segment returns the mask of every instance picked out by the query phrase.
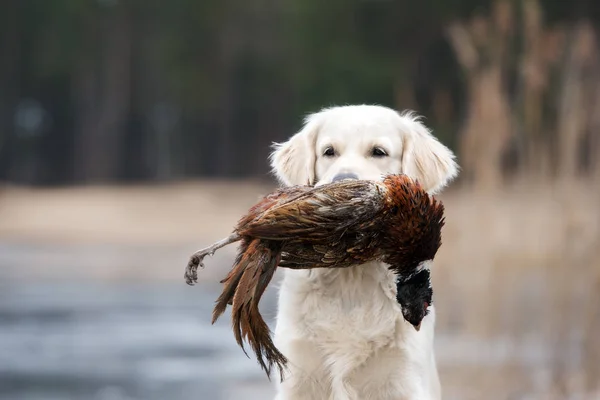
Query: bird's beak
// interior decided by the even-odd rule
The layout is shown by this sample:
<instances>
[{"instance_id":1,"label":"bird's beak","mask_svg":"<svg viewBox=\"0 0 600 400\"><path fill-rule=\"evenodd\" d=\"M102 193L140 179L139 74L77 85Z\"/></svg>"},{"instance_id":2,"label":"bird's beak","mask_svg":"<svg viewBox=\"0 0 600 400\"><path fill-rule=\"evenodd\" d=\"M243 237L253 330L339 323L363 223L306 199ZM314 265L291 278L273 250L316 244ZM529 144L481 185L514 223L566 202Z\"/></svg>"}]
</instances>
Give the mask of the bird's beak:
<instances>
[{"instance_id":1,"label":"bird's beak","mask_svg":"<svg viewBox=\"0 0 600 400\"><path fill-rule=\"evenodd\" d=\"M415 328L417 332L420 331L422 322L421 321L418 325L414 325L414 329Z\"/></svg>"}]
</instances>

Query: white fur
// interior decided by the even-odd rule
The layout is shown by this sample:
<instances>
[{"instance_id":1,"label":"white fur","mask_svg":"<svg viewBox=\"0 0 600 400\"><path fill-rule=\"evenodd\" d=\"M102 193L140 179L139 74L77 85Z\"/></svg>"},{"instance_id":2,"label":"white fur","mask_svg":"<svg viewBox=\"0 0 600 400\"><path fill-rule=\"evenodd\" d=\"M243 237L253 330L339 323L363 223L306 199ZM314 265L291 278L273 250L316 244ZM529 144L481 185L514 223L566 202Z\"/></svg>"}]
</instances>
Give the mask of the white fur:
<instances>
[{"instance_id":1,"label":"white fur","mask_svg":"<svg viewBox=\"0 0 600 400\"><path fill-rule=\"evenodd\" d=\"M280 290L275 340L277 346L289 360L289 371L283 383L279 384L276 400L436 400L442 397L433 349L435 310L433 306L418 331L404 319L395 297L396 291L394 276L383 263L375 263L345 269L285 270ZM303 129L286 142L277 145L271 159L273 171L283 185L328 183L340 172L352 172L362 179L380 179L384 173L404 173L420 181L429 193L438 192L459 173L452 152L438 141L412 112L400 114L386 107L360 105L328 108L307 117ZM380 158L370 155L374 146L383 148L389 156ZM333 158L322 154L329 145L337 152Z\"/></svg>"}]
</instances>

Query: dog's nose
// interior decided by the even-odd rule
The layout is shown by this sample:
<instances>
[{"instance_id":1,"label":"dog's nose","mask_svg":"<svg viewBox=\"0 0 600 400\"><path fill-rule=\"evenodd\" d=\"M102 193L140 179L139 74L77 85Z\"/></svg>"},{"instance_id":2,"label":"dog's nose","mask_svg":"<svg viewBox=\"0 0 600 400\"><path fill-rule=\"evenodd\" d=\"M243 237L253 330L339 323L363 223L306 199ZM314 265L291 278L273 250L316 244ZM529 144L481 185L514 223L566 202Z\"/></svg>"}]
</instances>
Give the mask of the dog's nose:
<instances>
[{"instance_id":1,"label":"dog's nose","mask_svg":"<svg viewBox=\"0 0 600 400\"><path fill-rule=\"evenodd\" d=\"M356 174L349 172L344 172L339 174L338 174L333 177L332 182L340 181L342 180L349 179L358 180L358 176Z\"/></svg>"}]
</instances>

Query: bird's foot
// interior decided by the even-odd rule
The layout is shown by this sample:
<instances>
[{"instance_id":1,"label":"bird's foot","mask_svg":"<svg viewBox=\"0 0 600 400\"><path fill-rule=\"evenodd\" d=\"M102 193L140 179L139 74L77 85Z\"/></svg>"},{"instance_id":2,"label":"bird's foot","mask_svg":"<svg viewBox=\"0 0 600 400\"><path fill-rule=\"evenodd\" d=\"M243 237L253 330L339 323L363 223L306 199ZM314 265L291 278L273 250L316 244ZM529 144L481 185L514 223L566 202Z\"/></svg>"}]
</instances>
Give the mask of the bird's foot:
<instances>
[{"instance_id":1,"label":"bird's foot","mask_svg":"<svg viewBox=\"0 0 600 400\"><path fill-rule=\"evenodd\" d=\"M227 238L223 239L208 247L197 251L191 256L188 262L187 266L185 270L184 277L188 285L194 285L198 280L198 276L197 272L198 268L204 268L203 259L208 255L213 256L216 251L217 250L227 245L236 241L240 240L240 236L236 234L232 234Z\"/></svg>"},{"instance_id":2,"label":"bird's foot","mask_svg":"<svg viewBox=\"0 0 600 400\"><path fill-rule=\"evenodd\" d=\"M204 265L203 260L208 255L213 256L216 250L211 248L207 248L198 251L193 254L190 258L186 268L184 276L187 284L192 286L198 282L198 273L197 275L198 268L203 269Z\"/></svg>"}]
</instances>

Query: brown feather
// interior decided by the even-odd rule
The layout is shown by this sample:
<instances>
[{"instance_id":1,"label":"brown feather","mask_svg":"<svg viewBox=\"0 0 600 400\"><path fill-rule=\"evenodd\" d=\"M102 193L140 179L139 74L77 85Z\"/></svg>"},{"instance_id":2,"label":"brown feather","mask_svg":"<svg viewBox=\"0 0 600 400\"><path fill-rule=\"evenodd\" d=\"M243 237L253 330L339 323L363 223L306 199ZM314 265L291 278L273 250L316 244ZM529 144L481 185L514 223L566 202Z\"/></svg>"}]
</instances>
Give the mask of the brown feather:
<instances>
[{"instance_id":1,"label":"brown feather","mask_svg":"<svg viewBox=\"0 0 600 400\"><path fill-rule=\"evenodd\" d=\"M281 378L283 379L283 367L288 360L278 351L271 338L271 331L261 315L258 306L261 298L272 278L279 262L282 246L280 242L254 240L248 247L249 257L233 298L232 315L232 325L237 344L244 348L242 340L246 339L254 351L261 366L269 375L273 364L278 366Z\"/></svg>"},{"instance_id":2,"label":"brown feather","mask_svg":"<svg viewBox=\"0 0 600 400\"><path fill-rule=\"evenodd\" d=\"M252 244L257 245L256 240L249 241L248 239L244 239L240 247L240 250L233 267L225 278L220 282L224 284L223 291L217 300L213 311L212 320L213 325L219 317L223 314L228 304L233 304L233 299L237 292L238 286L241 279L246 270L249 260L255 253L250 247Z\"/></svg>"}]
</instances>

